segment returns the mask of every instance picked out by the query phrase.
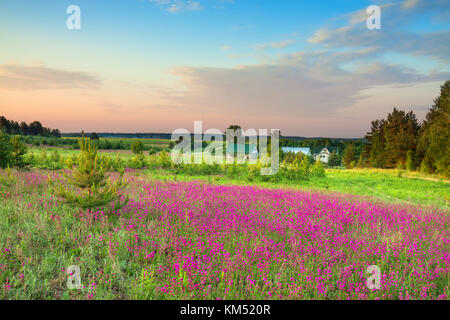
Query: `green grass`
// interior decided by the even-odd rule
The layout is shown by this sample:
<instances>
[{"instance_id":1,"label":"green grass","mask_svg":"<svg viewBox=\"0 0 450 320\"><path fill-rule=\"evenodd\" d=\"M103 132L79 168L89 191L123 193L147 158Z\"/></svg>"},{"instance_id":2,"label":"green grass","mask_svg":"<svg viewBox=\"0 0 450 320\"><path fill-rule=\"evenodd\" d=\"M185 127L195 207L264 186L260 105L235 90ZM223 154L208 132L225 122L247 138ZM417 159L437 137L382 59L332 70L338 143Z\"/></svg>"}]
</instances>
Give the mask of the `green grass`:
<instances>
[{"instance_id":1,"label":"green grass","mask_svg":"<svg viewBox=\"0 0 450 320\"><path fill-rule=\"evenodd\" d=\"M291 183L287 181L283 181L279 183L250 182L240 179L232 179L222 176L200 176L176 175L167 171L153 171L147 170L141 174L154 176L158 179L179 180L187 181L196 180L202 180L216 184L259 185L271 188L283 188L283 187L306 190L310 189L371 197L385 202L396 203L404 203L445 208L450 208L450 183L443 180L434 181L426 180L420 175L415 178L408 177L404 175L398 176L398 170L378 170L364 169L352 170L328 169L326 172L326 178L316 178L312 177L306 181Z\"/></svg>"}]
</instances>

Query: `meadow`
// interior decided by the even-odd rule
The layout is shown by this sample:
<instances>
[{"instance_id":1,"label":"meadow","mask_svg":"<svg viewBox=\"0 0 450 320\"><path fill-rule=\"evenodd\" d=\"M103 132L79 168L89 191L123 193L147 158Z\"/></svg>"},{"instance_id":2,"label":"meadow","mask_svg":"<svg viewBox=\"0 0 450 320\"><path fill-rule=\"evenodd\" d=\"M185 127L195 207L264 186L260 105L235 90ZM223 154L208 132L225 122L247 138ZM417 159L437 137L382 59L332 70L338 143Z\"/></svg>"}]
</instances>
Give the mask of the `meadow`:
<instances>
[{"instance_id":1,"label":"meadow","mask_svg":"<svg viewBox=\"0 0 450 320\"><path fill-rule=\"evenodd\" d=\"M188 181L199 180L214 184L227 185L256 185L271 188L287 188L333 192L365 196L391 203L401 203L440 207L441 208L450 209L450 182L443 177L398 169L374 169L370 168L349 170L325 168L325 177L318 177L311 175L305 179L282 176L264 179L258 176L247 166L220 168L213 166L205 165L187 166L176 168L172 167L169 159L161 159L161 154L148 155L141 157L134 155L131 151L121 150L99 150L99 154L110 157L115 167L121 166L139 169L138 174L163 180ZM26 157L27 161L32 162L34 167L42 169L61 169L66 167L66 161L68 157L74 157L79 154L79 150L75 150L47 147L32 147ZM232 168L237 172L232 172Z\"/></svg>"},{"instance_id":2,"label":"meadow","mask_svg":"<svg viewBox=\"0 0 450 320\"><path fill-rule=\"evenodd\" d=\"M311 166L306 160L301 163L283 164L276 176L263 176L259 174L260 165L174 165L166 151L151 155L135 154L125 151L99 150L100 159L107 160L112 170L112 180L118 179L120 168L125 168L126 187L122 192L122 198L129 197L128 203L119 209L80 209L63 201L55 195L54 185L66 185L62 173L74 164L80 150L46 147L32 147L25 156L28 170L0 170L0 299L448 299L450 262L449 249L449 182L442 178L403 170L357 169L326 169L317 164ZM67 269L72 265L80 266L82 289L67 289ZM377 265L381 271L381 286L379 290L370 290L366 284L369 265Z\"/></svg>"},{"instance_id":3,"label":"meadow","mask_svg":"<svg viewBox=\"0 0 450 320\"><path fill-rule=\"evenodd\" d=\"M125 178L130 186L124 192L130 196L130 202L120 210L113 211L76 209L61 202L53 196L48 183L48 175L55 181L62 179L60 172L33 169L27 172L13 171L9 179L14 182L6 189L3 184L0 213L0 298L5 299L448 299L450 262L449 255L449 216L447 210L370 201L363 197L301 190L267 188L255 186L214 185L201 181L163 181L149 177L132 169L128 169ZM369 290L366 285L366 267L377 264L382 272L380 290ZM66 289L67 267L77 265L81 270L82 290Z\"/></svg>"}]
</instances>

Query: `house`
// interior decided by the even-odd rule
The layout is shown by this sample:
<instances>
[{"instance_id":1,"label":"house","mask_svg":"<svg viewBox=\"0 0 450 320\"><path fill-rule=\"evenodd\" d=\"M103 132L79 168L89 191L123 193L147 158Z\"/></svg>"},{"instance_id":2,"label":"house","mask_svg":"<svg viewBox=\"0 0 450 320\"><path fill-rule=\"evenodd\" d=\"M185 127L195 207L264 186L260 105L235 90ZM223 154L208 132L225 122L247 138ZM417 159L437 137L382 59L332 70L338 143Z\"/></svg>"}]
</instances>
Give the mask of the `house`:
<instances>
[{"instance_id":1,"label":"house","mask_svg":"<svg viewBox=\"0 0 450 320\"><path fill-rule=\"evenodd\" d=\"M338 154L338 149L335 147L318 147L314 149L313 156L315 161L319 160L324 163L328 163L330 157L333 152L336 152L334 153Z\"/></svg>"},{"instance_id":2,"label":"house","mask_svg":"<svg viewBox=\"0 0 450 320\"><path fill-rule=\"evenodd\" d=\"M300 152L304 154L305 155L309 156L311 155L311 151L310 148L294 147L282 147L282 152L285 153L292 153L296 154Z\"/></svg>"},{"instance_id":3,"label":"house","mask_svg":"<svg viewBox=\"0 0 450 320\"><path fill-rule=\"evenodd\" d=\"M231 144L227 146L226 152L227 158L229 155L233 155L233 157L237 156L238 151L243 151L244 153L244 158L246 159L250 159L255 160L259 157L259 153L256 145L254 144Z\"/></svg>"}]
</instances>

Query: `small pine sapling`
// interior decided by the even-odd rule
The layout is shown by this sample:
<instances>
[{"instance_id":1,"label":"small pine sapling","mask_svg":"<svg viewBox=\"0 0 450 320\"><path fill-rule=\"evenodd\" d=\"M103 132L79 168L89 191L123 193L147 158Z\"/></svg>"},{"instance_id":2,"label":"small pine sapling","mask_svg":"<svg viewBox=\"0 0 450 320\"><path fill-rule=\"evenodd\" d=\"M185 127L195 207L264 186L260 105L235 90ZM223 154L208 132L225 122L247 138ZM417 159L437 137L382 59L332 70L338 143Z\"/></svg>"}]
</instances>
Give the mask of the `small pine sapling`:
<instances>
[{"instance_id":1,"label":"small pine sapling","mask_svg":"<svg viewBox=\"0 0 450 320\"><path fill-rule=\"evenodd\" d=\"M125 188L126 184L123 180L124 171L121 167L118 179L112 181L108 173L111 166L108 158L104 157L99 157L97 153L97 148L90 139L85 139L84 135L79 139L80 153L76 159L67 163L70 173L63 173L66 185L57 185L49 178L50 183L53 187L54 193L65 202L78 207L84 210L88 209L90 210L112 204L114 209L120 209L129 202L127 196L124 202L121 201L122 196L119 191ZM68 185L75 187L69 190Z\"/></svg>"}]
</instances>

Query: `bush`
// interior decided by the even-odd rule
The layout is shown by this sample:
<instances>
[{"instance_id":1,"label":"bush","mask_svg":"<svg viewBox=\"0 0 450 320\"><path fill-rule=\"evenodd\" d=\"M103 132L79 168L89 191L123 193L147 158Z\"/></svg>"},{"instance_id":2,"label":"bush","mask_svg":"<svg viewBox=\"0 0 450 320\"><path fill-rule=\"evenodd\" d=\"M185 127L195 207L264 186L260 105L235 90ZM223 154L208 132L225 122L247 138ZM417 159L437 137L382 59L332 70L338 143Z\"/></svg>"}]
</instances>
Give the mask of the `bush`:
<instances>
[{"instance_id":1,"label":"bush","mask_svg":"<svg viewBox=\"0 0 450 320\"><path fill-rule=\"evenodd\" d=\"M158 157L157 164L158 165L162 168L170 168L172 163L171 160L171 159L167 151L164 149L159 155Z\"/></svg>"},{"instance_id":2,"label":"bush","mask_svg":"<svg viewBox=\"0 0 450 320\"><path fill-rule=\"evenodd\" d=\"M143 144L139 139L132 144L131 149L133 153L138 155L143 153L143 148L144 148Z\"/></svg>"},{"instance_id":3,"label":"bush","mask_svg":"<svg viewBox=\"0 0 450 320\"><path fill-rule=\"evenodd\" d=\"M147 166L147 162L144 155L141 152L140 154L136 154L133 158L132 157L128 163L128 165L130 168L139 169L145 168Z\"/></svg>"},{"instance_id":4,"label":"bush","mask_svg":"<svg viewBox=\"0 0 450 320\"><path fill-rule=\"evenodd\" d=\"M311 171L311 175L315 177L325 177L325 170L324 165L320 162L322 161L317 160L314 165Z\"/></svg>"}]
</instances>

